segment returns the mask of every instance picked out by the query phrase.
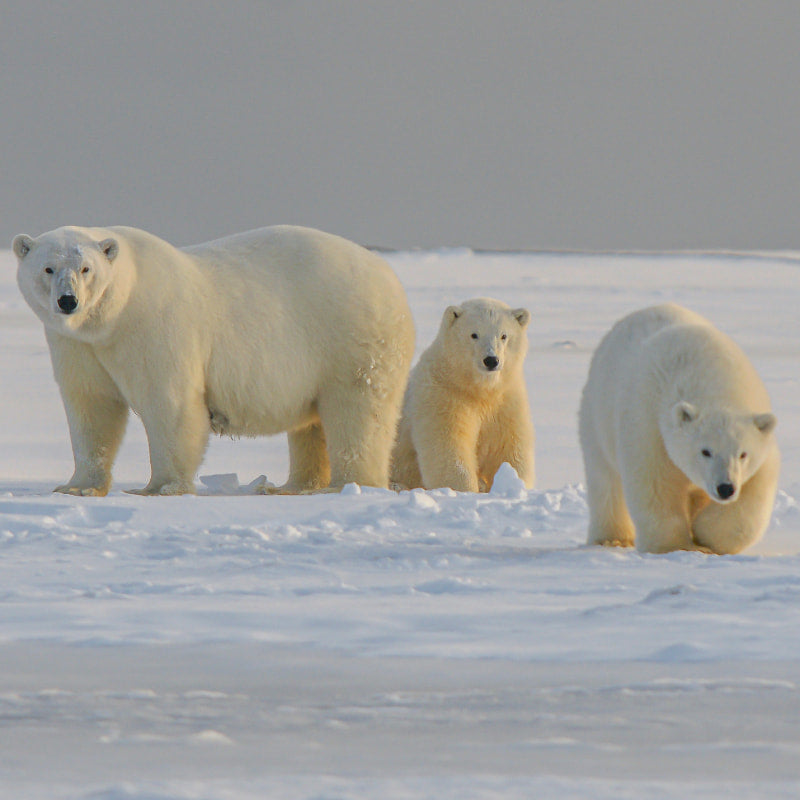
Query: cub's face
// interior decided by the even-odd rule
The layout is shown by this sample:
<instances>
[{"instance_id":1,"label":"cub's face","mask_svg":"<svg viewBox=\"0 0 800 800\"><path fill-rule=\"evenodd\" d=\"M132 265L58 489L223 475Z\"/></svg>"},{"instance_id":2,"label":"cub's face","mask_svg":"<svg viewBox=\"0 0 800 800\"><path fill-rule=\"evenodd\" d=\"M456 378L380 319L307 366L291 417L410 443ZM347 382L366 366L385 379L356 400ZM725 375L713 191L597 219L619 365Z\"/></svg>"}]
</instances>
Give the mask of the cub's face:
<instances>
[{"instance_id":1,"label":"cub's face","mask_svg":"<svg viewBox=\"0 0 800 800\"><path fill-rule=\"evenodd\" d=\"M15 236L12 247L18 259L17 280L23 295L30 306L48 328L64 334L75 333L90 319L93 310L108 288L113 276L113 262L119 251L118 242L112 238L96 241L82 231L69 228L62 228L35 238L24 235Z\"/></svg>"},{"instance_id":2,"label":"cub's face","mask_svg":"<svg viewBox=\"0 0 800 800\"><path fill-rule=\"evenodd\" d=\"M442 327L447 343L447 356L458 361L462 372L470 373L473 379L491 384L499 381L503 373L520 365L527 350L526 329L530 320L530 313L525 309L512 309L497 300L470 300L457 307L453 305L447 309L443 318Z\"/></svg>"},{"instance_id":3,"label":"cub's face","mask_svg":"<svg viewBox=\"0 0 800 800\"><path fill-rule=\"evenodd\" d=\"M742 487L760 468L770 450L772 434L777 422L775 416L770 412L753 415L736 415L723 411L702 412L689 403L679 402L671 411L670 430L664 432L664 440L669 456L691 481L705 491L711 499L719 503L736 502Z\"/></svg>"}]
</instances>

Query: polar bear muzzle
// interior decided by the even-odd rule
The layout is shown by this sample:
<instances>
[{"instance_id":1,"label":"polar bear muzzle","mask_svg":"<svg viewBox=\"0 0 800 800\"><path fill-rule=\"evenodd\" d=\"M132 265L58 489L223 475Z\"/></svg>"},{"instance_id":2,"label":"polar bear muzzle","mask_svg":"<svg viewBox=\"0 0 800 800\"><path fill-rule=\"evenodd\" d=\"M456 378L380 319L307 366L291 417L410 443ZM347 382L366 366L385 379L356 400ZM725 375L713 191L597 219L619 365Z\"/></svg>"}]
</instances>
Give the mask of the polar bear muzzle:
<instances>
[{"instance_id":1,"label":"polar bear muzzle","mask_svg":"<svg viewBox=\"0 0 800 800\"><path fill-rule=\"evenodd\" d=\"M78 301L74 294L61 294L57 300L57 304L61 312L68 315L73 313L77 309Z\"/></svg>"},{"instance_id":2,"label":"polar bear muzzle","mask_svg":"<svg viewBox=\"0 0 800 800\"><path fill-rule=\"evenodd\" d=\"M736 488L733 484L729 482L717 484L716 491L720 500L727 500L735 494Z\"/></svg>"}]
</instances>

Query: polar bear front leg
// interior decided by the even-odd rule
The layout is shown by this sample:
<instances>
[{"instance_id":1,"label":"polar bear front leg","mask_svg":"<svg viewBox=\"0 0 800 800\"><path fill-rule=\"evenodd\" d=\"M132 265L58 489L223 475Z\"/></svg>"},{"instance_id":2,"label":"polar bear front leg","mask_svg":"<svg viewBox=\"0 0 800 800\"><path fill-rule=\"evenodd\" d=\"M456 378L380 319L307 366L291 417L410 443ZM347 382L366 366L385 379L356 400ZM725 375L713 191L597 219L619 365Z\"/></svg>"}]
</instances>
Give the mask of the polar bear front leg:
<instances>
[{"instance_id":1,"label":"polar bear front leg","mask_svg":"<svg viewBox=\"0 0 800 800\"><path fill-rule=\"evenodd\" d=\"M689 508L690 481L669 458L657 430L649 435L638 426L631 424L622 428L622 434L616 448L624 499L635 528L635 546L640 552L663 553L679 550L694 550L698 549L691 535Z\"/></svg>"},{"instance_id":2,"label":"polar bear front leg","mask_svg":"<svg viewBox=\"0 0 800 800\"><path fill-rule=\"evenodd\" d=\"M59 386L68 421L74 460L74 473L68 482L55 488L55 492L85 496L106 496L111 486L113 464L124 434L130 410L116 385L97 359L88 345L52 335L48 337L55 378Z\"/></svg>"},{"instance_id":3,"label":"polar bear front leg","mask_svg":"<svg viewBox=\"0 0 800 800\"><path fill-rule=\"evenodd\" d=\"M200 393L193 393L181 406L173 406L164 395L142 417L148 440L151 466L151 480L142 490L133 490L129 493L144 495L177 495L195 492L194 477L200 465L208 442L210 427L208 410Z\"/></svg>"},{"instance_id":4,"label":"polar bear front leg","mask_svg":"<svg viewBox=\"0 0 800 800\"><path fill-rule=\"evenodd\" d=\"M592 462L587 462L586 482L590 521L587 539L587 544L608 546L631 547L635 544L634 526L624 499L621 481L617 472L602 459Z\"/></svg>"},{"instance_id":5,"label":"polar bear front leg","mask_svg":"<svg viewBox=\"0 0 800 800\"><path fill-rule=\"evenodd\" d=\"M534 432L525 391L517 391L508 393L503 404L485 424L480 432L478 444L479 471L485 477L490 488L497 470L505 462L509 463L528 489L532 489L535 481Z\"/></svg>"},{"instance_id":6,"label":"polar bear front leg","mask_svg":"<svg viewBox=\"0 0 800 800\"><path fill-rule=\"evenodd\" d=\"M665 553L680 550L697 550L698 548L692 539L690 530L685 515L678 513L651 512L646 514L638 510L633 516L636 533L636 547L639 552L646 553Z\"/></svg>"},{"instance_id":7,"label":"polar bear front leg","mask_svg":"<svg viewBox=\"0 0 800 800\"><path fill-rule=\"evenodd\" d=\"M477 447L480 421L468 414L455 419L450 415L435 413L414 422L412 438L416 451L424 488L429 489L448 487L460 492L480 492Z\"/></svg>"},{"instance_id":8,"label":"polar bear front leg","mask_svg":"<svg viewBox=\"0 0 800 800\"><path fill-rule=\"evenodd\" d=\"M644 491L640 486L638 491L632 491L629 484L623 482L627 504L635 529L635 544L638 551L648 553L664 553L679 550L694 550L698 549L692 537L687 511L688 497L668 485L654 483Z\"/></svg>"},{"instance_id":9,"label":"polar bear front leg","mask_svg":"<svg viewBox=\"0 0 800 800\"><path fill-rule=\"evenodd\" d=\"M54 492L85 496L106 496L110 488L112 477L112 466L125 431L129 411L126 402L114 398L99 396L84 396L77 398L70 398L62 392L68 419L74 459L74 473L68 482L55 488Z\"/></svg>"},{"instance_id":10,"label":"polar bear front leg","mask_svg":"<svg viewBox=\"0 0 800 800\"><path fill-rule=\"evenodd\" d=\"M609 459L603 446L597 426L593 421L590 411L584 407L586 403L586 393L581 404L579 435L584 466L589 516L589 525L587 539L587 545L630 547L635 545L635 530L625 500L621 478L617 464Z\"/></svg>"},{"instance_id":11,"label":"polar bear front leg","mask_svg":"<svg viewBox=\"0 0 800 800\"><path fill-rule=\"evenodd\" d=\"M698 545L720 555L737 553L759 540L768 526L776 492L779 468L779 458L776 454L769 458L741 489L739 498L732 503L722 504L712 501L699 512L692 523L693 536Z\"/></svg>"},{"instance_id":12,"label":"polar bear front leg","mask_svg":"<svg viewBox=\"0 0 800 800\"><path fill-rule=\"evenodd\" d=\"M664 458L659 465L657 458L651 458L642 450L642 458L630 457L625 463L621 474L624 497L635 528L635 544L638 551L649 553L663 553L679 550L694 550L698 548L692 537L688 512L689 504L689 483L685 476Z\"/></svg>"}]
</instances>

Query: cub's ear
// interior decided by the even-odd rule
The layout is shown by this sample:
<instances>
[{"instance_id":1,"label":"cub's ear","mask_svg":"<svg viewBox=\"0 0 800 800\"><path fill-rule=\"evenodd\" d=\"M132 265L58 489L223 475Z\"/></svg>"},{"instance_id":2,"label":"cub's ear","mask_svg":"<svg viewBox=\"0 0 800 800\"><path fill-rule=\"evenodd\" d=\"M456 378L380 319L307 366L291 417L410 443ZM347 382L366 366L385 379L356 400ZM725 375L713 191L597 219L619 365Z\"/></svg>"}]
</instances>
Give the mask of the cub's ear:
<instances>
[{"instance_id":1,"label":"cub's ear","mask_svg":"<svg viewBox=\"0 0 800 800\"><path fill-rule=\"evenodd\" d=\"M765 434L772 432L775 428L777 424L777 419L773 413L764 413L753 416L754 422L759 431Z\"/></svg>"},{"instance_id":2,"label":"cub's ear","mask_svg":"<svg viewBox=\"0 0 800 800\"><path fill-rule=\"evenodd\" d=\"M17 258L21 260L26 256L33 246L34 240L33 238L25 234L19 234L13 239L12 248Z\"/></svg>"},{"instance_id":3,"label":"cub's ear","mask_svg":"<svg viewBox=\"0 0 800 800\"><path fill-rule=\"evenodd\" d=\"M527 309L523 308L518 308L511 311L511 313L524 330L530 322L530 313Z\"/></svg>"},{"instance_id":4,"label":"cub's ear","mask_svg":"<svg viewBox=\"0 0 800 800\"><path fill-rule=\"evenodd\" d=\"M672 411L674 419L679 426L693 422L697 418L698 414L697 409L691 404L682 400L674 406Z\"/></svg>"},{"instance_id":5,"label":"cub's ear","mask_svg":"<svg viewBox=\"0 0 800 800\"><path fill-rule=\"evenodd\" d=\"M443 319L451 325L462 315L463 311L462 307L454 306L450 306L444 311Z\"/></svg>"},{"instance_id":6,"label":"cub's ear","mask_svg":"<svg viewBox=\"0 0 800 800\"><path fill-rule=\"evenodd\" d=\"M119 251L119 246L117 241L113 238L108 238L98 243L98 246L101 251L111 263L115 259Z\"/></svg>"}]
</instances>

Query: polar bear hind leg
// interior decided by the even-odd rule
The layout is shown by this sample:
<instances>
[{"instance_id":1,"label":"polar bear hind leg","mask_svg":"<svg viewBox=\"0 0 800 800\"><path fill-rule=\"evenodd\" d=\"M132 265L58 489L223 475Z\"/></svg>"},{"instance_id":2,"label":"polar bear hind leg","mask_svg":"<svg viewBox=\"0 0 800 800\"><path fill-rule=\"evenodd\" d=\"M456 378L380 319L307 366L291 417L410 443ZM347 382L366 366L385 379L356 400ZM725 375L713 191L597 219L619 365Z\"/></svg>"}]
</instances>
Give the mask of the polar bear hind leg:
<instances>
[{"instance_id":1,"label":"polar bear hind leg","mask_svg":"<svg viewBox=\"0 0 800 800\"><path fill-rule=\"evenodd\" d=\"M406 421L401 421L399 430L392 454L391 473L392 488L396 490L405 490L422 487L422 479L419 467L417 455L412 442L410 424Z\"/></svg>"},{"instance_id":2,"label":"polar bear hind leg","mask_svg":"<svg viewBox=\"0 0 800 800\"><path fill-rule=\"evenodd\" d=\"M288 433L289 457L289 476L286 483L279 489L279 493L295 493L320 490L328 486L331 478L331 471L325 436L321 424L316 422L308 426Z\"/></svg>"},{"instance_id":3,"label":"polar bear hind leg","mask_svg":"<svg viewBox=\"0 0 800 800\"><path fill-rule=\"evenodd\" d=\"M335 384L326 388L318 403L320 416L330 464L330 488L340 488L348 483L384 488L388 487L389 463L400 407L400 392L384 395L368 390L353 393L352 387Z\"/></svg>"}]
</instances>

